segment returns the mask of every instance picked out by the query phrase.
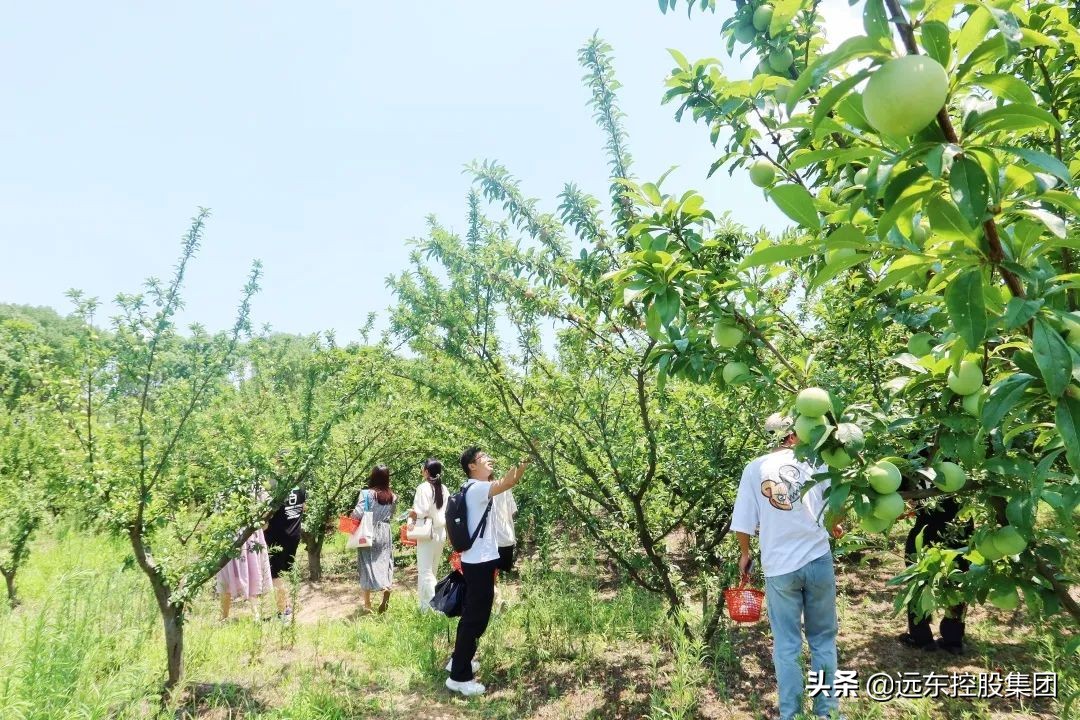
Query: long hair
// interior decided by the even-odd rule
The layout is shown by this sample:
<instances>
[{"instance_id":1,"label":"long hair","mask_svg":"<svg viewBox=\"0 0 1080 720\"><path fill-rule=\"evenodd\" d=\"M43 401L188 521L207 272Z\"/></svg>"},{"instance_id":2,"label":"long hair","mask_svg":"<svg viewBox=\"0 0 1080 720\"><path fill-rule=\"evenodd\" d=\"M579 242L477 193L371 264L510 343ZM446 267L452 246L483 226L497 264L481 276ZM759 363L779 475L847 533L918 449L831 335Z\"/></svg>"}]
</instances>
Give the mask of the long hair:
<instances>
[{"instance_id":1,"label":"long hair","mask_svg":"<svg viewBox=\"0 0 1080 720\"><path fill-rule=\"evenodd\" d=\"M394 502L394 495L390 488L390 472L386 465L378 465L372 470L367 482L367 487L376 491L376 500L381 505L386 505Z\"/></svg>"},{"instance_id":2,"label":"long hair","mask_svg":"<svg viewBox=\"0 0 1080 720\"><path fill-rule=\"evenodd\" d=\"M444 488L442 480L443 465L438 459L431 457L424 462L424 468L427 472L429 477L427 481L431 484L434 491L435 503L437 509L441 509L444 502Z\"/></svg>"}]
</instances>

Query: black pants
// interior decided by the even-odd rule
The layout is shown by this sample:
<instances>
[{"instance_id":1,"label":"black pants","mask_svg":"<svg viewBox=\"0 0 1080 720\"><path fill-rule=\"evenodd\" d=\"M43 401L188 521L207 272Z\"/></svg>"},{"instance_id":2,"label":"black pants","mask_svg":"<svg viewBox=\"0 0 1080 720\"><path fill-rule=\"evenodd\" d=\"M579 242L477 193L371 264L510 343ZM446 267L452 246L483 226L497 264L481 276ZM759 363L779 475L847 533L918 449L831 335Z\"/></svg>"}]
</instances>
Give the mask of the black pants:
<instances>
[{"instance_id":1,"label":"black pants","mask_svg":"<svg viewBox=\"0 0 1080 720\"><path fill-rule=\"evenodd\" d=\"M944 498L936 509L921 508L916 512L915 523L906 540L905 555L909 563L914 562L916 555L916 538L922 531L924 546L948 544L950 540L960 543L970 537L973 531L973 525L970 521L964 525L954 526L952 534L946 539L950 524L955 522L960 506L951 498ZM939 627L941 645L960 647L964 637L966 604L946 608ZM934 642L930 615L918 620L916 614L909 609L907 614L909 633L915 642L921 645L928 645ZM960 556L956 561L959 568L966 573L971 562Z\"/></svg>"},{"instance_id":2,"label":"black pants","mask_svg":"<svg viewBox=\"0 0 1080 720\"><path fill-rule=\"evenodd\" d=\"M499 555L498 568L500 572L512 572L515 562L515 557L516 545L502 546L498 547Z\"/></svg>"},{"instance_id":3,"label":"black pants","mask_svg":"<svg viewBox=\"0 0 1080 720\"><path fill-rule=\"evenodd\" d=\"M465 592L462 615L458 623L450 676L452 680L462 682L474 679L471 664L476 652L479 638L484 634L490 619L494 598L494 574L499 564L499 559L482 563L462 563L462 571L465 581Z\"/></svg>"}]
</instances>

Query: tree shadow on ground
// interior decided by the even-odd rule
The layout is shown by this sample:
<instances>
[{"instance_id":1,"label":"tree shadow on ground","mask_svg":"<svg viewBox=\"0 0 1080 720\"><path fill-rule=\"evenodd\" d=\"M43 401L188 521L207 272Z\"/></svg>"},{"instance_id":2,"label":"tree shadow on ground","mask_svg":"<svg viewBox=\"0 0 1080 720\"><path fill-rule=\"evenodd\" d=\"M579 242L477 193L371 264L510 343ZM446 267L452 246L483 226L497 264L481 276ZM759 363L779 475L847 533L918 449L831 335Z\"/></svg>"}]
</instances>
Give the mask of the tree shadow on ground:
<instances>
[{"instance_id":1,"label":"tree shadow on ground","mask_svg":"<svg viewBox=\"0 0 1080 720\"><path fill-rule=\"evenodd\" d=\"M237 720L245 717L258 715L266 709L263 703L258 700L251 689L234 683L194 683L187 688L183 702L174 714L175 720L202 720L219 716Z\"/></svg>"}]
</instances>

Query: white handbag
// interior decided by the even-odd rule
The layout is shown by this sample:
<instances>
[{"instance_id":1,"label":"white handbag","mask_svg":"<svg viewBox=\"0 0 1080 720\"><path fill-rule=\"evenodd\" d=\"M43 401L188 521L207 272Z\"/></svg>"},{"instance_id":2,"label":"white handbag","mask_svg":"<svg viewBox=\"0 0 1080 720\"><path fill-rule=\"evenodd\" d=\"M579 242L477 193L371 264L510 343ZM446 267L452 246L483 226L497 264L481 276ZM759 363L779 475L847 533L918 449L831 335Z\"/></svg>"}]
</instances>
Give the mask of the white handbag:
<instances>
[{"instance_id":1,"label":"white handbag","mask_svg":"<svg viewBox=\"0 0 1080 720\"><path fill-rule=\"evenodd\" d=\"M424 518L422 523L407 526L406 535L407 539L412 540L430 540L432 536L432 522L430 518Z\"/></svg>"},{"instance_id":2,"label":"white handbag","mask_svg":"<svg viewBox=\"0 0 1080 720\"><path fill-rule=\"evenodd\" d=\"M370 510L370 495L365 493L364 501L365 510L361 515L359 527L350 535L346 545L347 549L353 549L371 546L374 538L374 523L373 514Z\"/></svg>"}]
</instances>

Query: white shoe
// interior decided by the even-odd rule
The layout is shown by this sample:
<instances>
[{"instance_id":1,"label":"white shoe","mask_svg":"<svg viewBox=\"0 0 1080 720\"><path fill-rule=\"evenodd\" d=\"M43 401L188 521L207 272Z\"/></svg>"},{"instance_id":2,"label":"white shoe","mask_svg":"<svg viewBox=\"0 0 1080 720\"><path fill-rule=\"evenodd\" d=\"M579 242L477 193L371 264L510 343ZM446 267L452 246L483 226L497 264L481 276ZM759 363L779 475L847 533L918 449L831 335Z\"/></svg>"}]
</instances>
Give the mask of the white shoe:
<instances>
[{"instance_id":1,"label":"white shoe","mask_svg":"<svg viewBox=\"0 0 1080 720\"><path fill-rule=\"evenodd\" d=\"M485 692L485 686L473 680L461 682L448 678L445 682L445 686L453 692L457 692L466 697L480 695Z\"/></svg>"},{"instance_id":2,"label":"white shoe","mask_svg":"<svg viewBox=\"0 0 1080 720\"><path fill-rule=\"evenodd\" d=\"M471 660L471 668L474 674L479 672L480 667L480 662L476 659ZM451 672L452 668L452 657L447 663L445 667L445 672Z\"/></svg>"}]
</instances>

